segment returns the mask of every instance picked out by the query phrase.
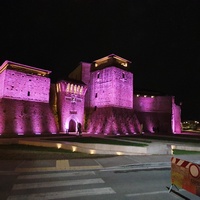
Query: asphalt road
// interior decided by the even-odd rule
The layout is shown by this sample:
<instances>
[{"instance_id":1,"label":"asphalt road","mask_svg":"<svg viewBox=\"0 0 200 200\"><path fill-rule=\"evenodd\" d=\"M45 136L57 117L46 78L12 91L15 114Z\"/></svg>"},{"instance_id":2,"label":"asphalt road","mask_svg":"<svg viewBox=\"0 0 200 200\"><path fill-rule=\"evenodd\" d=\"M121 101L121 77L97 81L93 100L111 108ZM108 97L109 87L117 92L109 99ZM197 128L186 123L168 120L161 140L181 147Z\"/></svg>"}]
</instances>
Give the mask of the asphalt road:
<instances>
[{"instance_id":1,"label":"asphalt road","mask_svg":"<svg viewBox=\"0 0 200 200\"><path fill-rule=\"evenodd\" d=\"M10 174L8 173L0 174L0 200L44 200L48 199L57 200L65 199L70 200L111 200L127 200L131 199L138 200L171 200L184 199L181 197L176 195L172 192L169 193L167 187L171 186L170 179L170 169L150 170L121 170L117 169L113 169L105 170L106 169L94 170L68 171L35 172L23 173L18 173L14 172ZM186 191L180 190L179 193L189 199L194 200L198 200L200 198Z\"/></svg>"}]
</instances>

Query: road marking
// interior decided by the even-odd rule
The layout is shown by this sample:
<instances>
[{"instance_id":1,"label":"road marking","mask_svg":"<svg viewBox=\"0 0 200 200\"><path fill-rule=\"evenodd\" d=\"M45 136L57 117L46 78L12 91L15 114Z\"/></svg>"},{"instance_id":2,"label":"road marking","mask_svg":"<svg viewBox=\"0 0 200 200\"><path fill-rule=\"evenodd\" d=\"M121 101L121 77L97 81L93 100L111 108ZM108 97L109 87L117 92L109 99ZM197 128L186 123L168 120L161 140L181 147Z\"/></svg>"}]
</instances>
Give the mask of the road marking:
<instances>
[{"instance_id":1,"label":"road marking","mask_svg":"<svg viewBox=\"0 0 200 200\"><path fill-rule=\"evenodd\" d=\"M166 191L158 191L143 193L138 193L130 194L126 194L127 197L142 196L145 195L151 195L164 193L168 193L168 191L164 190Z\"/></svg>"},{"instance_id":2,"label":"road marking","mask_svg":"<svg viewBox=\"0 0 200 200\"><path fill-rule=\"evenodd\" d=\"M97 178L95 179L85 179L75 180L61 181L57 181L43 182L31 183L19 184L15 184L12 189L15 190L31 189L40 188L57 187L67 186L76 185L82 185L93 184L104 183L104 182L101 178Z\"/></svg>"},{"instance_id":3,"label":"road marking","mask_svg":"<svg viewBox=\"0 0 200 200\"><path fill-rule=\"evenodd\" d=\"M52 173L39 174L29 175L22 175L18 176L18 179L41 179L48 178L63 177L81 176L91 175L95 175L95 172L93 171L84 171L80 172L64 172L60 173L62 172Z\"/></svg>"},{"instance_id":4,"label":"road marking","mask_svg":"<svg viewBox=\"0 0 200 200\"><path fill-rule=\"evenodd\" d=\"M64 198L77 197L86 196L95 195L112 194L116 193L112 188L108 187L104 188L95 188L91 189L75 190L69 191L55 192L51 192L43 193L33 194L19 195L9 196L7 200L22 200L26 199L33 200L46 200Z\"/></svg>"}]
</instances>

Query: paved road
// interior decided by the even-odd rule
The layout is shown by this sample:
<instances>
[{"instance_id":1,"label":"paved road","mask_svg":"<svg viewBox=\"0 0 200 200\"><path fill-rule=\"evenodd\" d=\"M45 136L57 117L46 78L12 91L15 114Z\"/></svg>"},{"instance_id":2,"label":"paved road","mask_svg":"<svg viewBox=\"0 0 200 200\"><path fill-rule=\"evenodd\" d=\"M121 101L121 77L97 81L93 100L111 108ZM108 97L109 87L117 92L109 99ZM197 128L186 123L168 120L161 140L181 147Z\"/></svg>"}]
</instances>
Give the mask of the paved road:
<instances>
[{"instance_id":1,"label":"paved road","mask_svg":"<svg viewBox=\"0 0 200 200\"><path fill-rule=\"evenodd\" d=\"M159 196L162 200L166 197L173 200L166 191L166 186L170 186L170 181L169 177L171 165L171 155L152 155L150 156L118 156L110 158L64 160L54 160L14 161L0 161L0 200L24 200L29 199L33 200L46 199L66 199L73 198L85 200L95 197L96 200L111 199L117 199L121 200L126 199L144 200L149 195L153 198ZM152 171L158 172L167 170L167 179L165 178L166 174L163 174L164 178L159 181L164 182L162 189L153 188L147 191L142 190L143 187L147 187L140 183L140 190L133 190L129 188L130 192L121 190L120 189L123 184L128 186L133 183L126 182L129 180L135 179L142 170L141 177L145 178L145 173L150 173L148 180L153 180L147 183L158 185L159 180L154 177L151 178ZM182 156L184 155L178 157L192 162L199 163L199 155ZM124 174L120 179L119 174ZM80 180L86 175L87 175L84 180ZM119 192L122 196L117 196ZM143 192L143 198L139 198L141 197ZM129 178L131 174L133 177ZM75 178L70 179L71 176ZM73 184L77 186L72 187ZM123 179L124 183L121 182Z\"/></svg>"},{"instance_id":2,"label":"paved road","mask_svg":"<svg viewBox=\"0 0 200 200\"><path fill-rule=\"evenodd\" d=\"M25 160L4 160L0 161L0 172L6 171L8 172L12 171L13 172L28 172L47 171L51 171L72 170L76 170L99 169L105 169L121 167L129 168L127 167L136 168L142 168L140 169L149 168L171 168L171 161L172 155L138 155L136 156L117 156L105 158L89 159L82 159L60 160L35 160L31 161ZM179 155L178 158L199 164L200 164L200 155Z\"/></svg>"},{"instance_id":3,"label":"paved road","mask_svg":"<svg viewBox=\"0 0 200 200\"><path fill-rule=\"evenodd\" d=\"M116 169L110 170L100 169L98 170L65 171L37 172L27 172L29 173L20 172L9 174L0 175L1 180L0 194L1 200L44 200L48 199L57 200L61 199L76 200L106 200L104 199L127 200L131 199L138 200L178 200L184 199L171 192L169 193L166 186L170 186L170 169L146 170L129 171ZM195 200L199 199L199 197L180 189L179 194L184 195L188 199Z\"/></svg>"},{"instance_id":4,"label":"paved road","mask_svg":"<svg viewBox=\"0 0 200 200\"><path fill-rule=\"evenodd\" d=\"M119 200L128 199L140 200L140 196L143 194L142 200L147 199L160 199L164 200L164 197L169 197L166 199L173 199L163 187L170 186L169 174L171 167L171 159L174 155L137 155L133 156L115 156L110 158L86 159L58 160L40 160L26 161L16 160L0 161L0 200L10 200L14 199L17 200L24 199L22 200L31 199L70 199L68 198L76 199L87 200L93 197L97 200L108 199L116 199L119 197ZM149 191L138 190L120 191L120 187L124 185L131 185L125 180L129 180L130 174L135 178L142 170L142 174L156 172L160 173L160 171L168 173L168 179L164 178L162 179L168 182L164 182L162 189L151 188ZM200 164L200 155L182 155L180 156L175 156L181 159ZM123 174L121 178L119 178L118 174ZM53 190L52 191L52 187L57 189ZM163 177L167 176L163 173ZM49 176L46 180L45 176ZM119 192L122 196L118 196ZM173 198L177 199L177 195ZM113 183L109 180L114 180ZM49 180L53 181L50 184ZM190 199L195 200L195 197ZM115 178L118 176L119 179ZM124 182L121 181L123 178ZM155 178L151 178L149 180L153 179Z\"/></svg>"}]
</instances>

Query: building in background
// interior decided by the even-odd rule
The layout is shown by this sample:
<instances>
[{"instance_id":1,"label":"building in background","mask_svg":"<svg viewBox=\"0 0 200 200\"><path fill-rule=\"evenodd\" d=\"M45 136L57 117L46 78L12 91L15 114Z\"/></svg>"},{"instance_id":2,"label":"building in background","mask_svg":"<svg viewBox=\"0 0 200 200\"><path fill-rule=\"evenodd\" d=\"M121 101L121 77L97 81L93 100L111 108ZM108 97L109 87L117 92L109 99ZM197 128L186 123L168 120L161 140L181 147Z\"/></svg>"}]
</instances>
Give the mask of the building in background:
<instances>
[{"instance_id":1,"label":"building in background","mask_svg":"<svg viewBox=\"0 0 200 200\"><path fill-rule=\"evenodd\" d=\"M29 134L38 134L57 133L58 127L56 126L54 116L49 103L50 79L49 77L50 71L37 68L13 62L9 61L5 61L0 67L0 134L16 134L20 135Z\"/></svg>"},{"instance_id":2,"label":"building in background","mask_svg":"<svg viewBox=\"0 0 200 200\"><path fill-rule=\"evenodd\" d=\"M125 59L114 54L112 54L96 60L91 63L81 62L78 67L70 73L66 80L60 80L52 84L49 77L50 71L37 68L9 61L5 61L0 68L0 134L41 134L64 133L77 132L81 124L81 130L88 133L95 134L132 134L145 132L152 133L181 133L181 107L175 104L174 97L141 91L134 91L134 76L131 70L131 61Z\"/></svg>"},{"instance_id":3,"label":"building in background","mask_svg":"<svg viewBox=\"0 0 200 200\"><path fill-rule=\"evenodd\" d=\"M89 63L81 62L77 68L69 74L69 78L75 79L84 82L87 86L87 91L85 95L85 131L90 133L105 134L129 134L145 132L154 133L181 133L181 110L180 106L176 105L174 100L175 96L169 96L153 92L150 93L145 91L134 91L134 77L131 71L131 62L114 54L112 54Z\"/></svg>"},{"instance_id":4,"label":"building in background","mask_svg":"<svg viewBox=\"0 0 200 200\"><path fill-rule=\"evenodd\" d=\"M85 122L84 121L84 110L85 94L87 89L86 85L82 82L68 79L69 80L62 80L58 81L55 85L52 85L52 97L54 97L51 101L54 109L53 109L55 114L56 113L55 117L57 120L59 128L59 132L62 133L77 132L78 130L78 125L82 126Z\"/></svg>"}]
</instances>

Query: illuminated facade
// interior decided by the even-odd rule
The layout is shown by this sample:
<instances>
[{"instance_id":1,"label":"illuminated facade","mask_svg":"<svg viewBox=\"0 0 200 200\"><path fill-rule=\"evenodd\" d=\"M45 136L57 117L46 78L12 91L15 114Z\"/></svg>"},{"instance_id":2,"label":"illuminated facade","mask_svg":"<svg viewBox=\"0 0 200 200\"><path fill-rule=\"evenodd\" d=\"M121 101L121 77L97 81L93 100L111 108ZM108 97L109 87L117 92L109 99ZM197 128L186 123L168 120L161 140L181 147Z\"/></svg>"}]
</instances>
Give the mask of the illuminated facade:
<instances>
[{"instance_id":1,"label":"illuminated facade","mask_svg":"<svg viewBox=\"0 0 200 200\"><path fill-rule=\"evenodd\" d=\"M130 69L131 67L131 62L114 54L112 54L94 61L91 64L82 62L74 71L69 74L70 78L82 81L87 85L87 91L85 95L85 131L90 133L103 134L131 134L141 132L150 132L181 133L181 107L175 104L173 96L155 95L147 95L140 93L135 93L134 88L134 79L133 74Z\"/></svg>"},{"instance_id":2,"label":"illuminated facade","mask_svg":"<svg viewBox=\"0 0 200 200\"><path fill-rule=\"evenodd\" d=\"M164 133L181 133L181 111L180 106L176 105L173 96L165 96L157 94L146 94L138 91L134 91L134 77L131 71L131 62L114 54L112 54L89 63L83 62L71 72L66 80L61 80L52 84L49 75L51 71L41 69L9 61L5 61L0 67L0 134L16 134L20 135L27 134L47 134L77 132L77 125L82 124L82 131L93 134L132 134L146 132L153 133L157 132Z\"/></svg>"},{"instance_id":3,"label":"illuminated facade","mask_svg":"<svg viewBox=\"0 0 200 200\"><path fill-rule=\"evenodd\" d=\"M47 76L51 73L50 71L37 68L9 61L5 61L0 67L0 134L16 134L20 135L29 134L57 133L58 129L55 123L55 120L49 104L50 78Z\"/></svg>"},{"instance_id":4,"label":"illuminated facade","mask_svg":"<svg viewBox=\"0 0 200 200\"><path fill-rule=\"evenodd\" d=\"M56 87L54 91L56 92L56 100L54 100L54 104L56 105L57 109L58 116L59 132L63 133L73 132L77 132L77 129L78 123L83 124L84 124L84 109L85 95L87 88L85 84L79 81L71 80L64 80L57 82L55 87Z\"/></svg>"}]
</instances>

